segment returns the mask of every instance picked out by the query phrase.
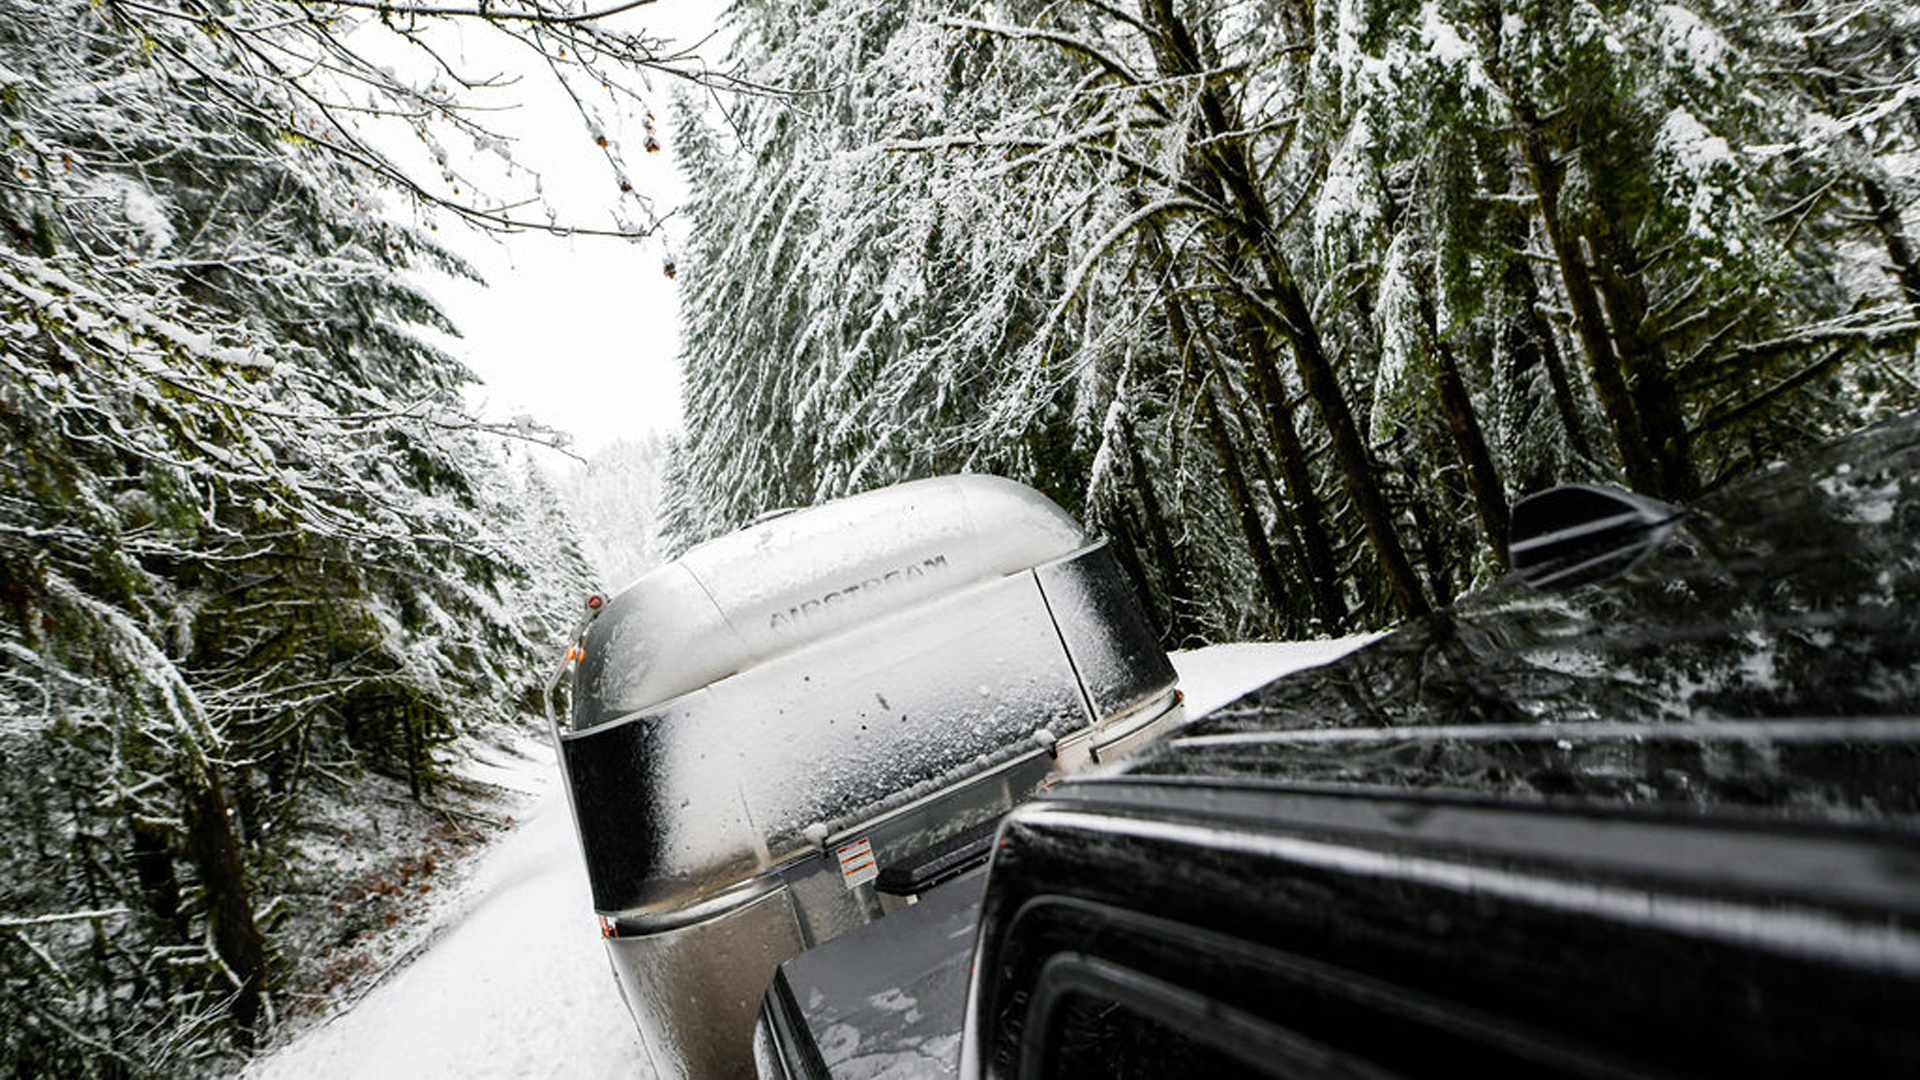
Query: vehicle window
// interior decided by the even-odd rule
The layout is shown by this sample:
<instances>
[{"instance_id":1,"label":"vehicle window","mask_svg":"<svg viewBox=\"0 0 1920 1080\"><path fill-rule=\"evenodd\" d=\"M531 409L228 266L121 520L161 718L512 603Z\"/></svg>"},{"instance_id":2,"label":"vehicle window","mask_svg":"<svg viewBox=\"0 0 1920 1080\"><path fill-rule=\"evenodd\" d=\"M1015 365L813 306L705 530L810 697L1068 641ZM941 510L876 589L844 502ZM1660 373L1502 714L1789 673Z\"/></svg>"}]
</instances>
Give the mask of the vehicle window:
<instances>
[{"instance_id":1,"label":"vehicle window","mask_svg":"<svg viewBox=\"0 0 1920 1080\"><path fill-rule=\"evenodd\" d=\"M1050 1055L1044 1075L1053 1080L1151 1080L1170 1077L1202 1077L1217 1080L1268 1075L1131 1005L1090 994L1074 993L1057 1009L1053 1030L1048 1034Z\"/></svg>"}]
</instances>

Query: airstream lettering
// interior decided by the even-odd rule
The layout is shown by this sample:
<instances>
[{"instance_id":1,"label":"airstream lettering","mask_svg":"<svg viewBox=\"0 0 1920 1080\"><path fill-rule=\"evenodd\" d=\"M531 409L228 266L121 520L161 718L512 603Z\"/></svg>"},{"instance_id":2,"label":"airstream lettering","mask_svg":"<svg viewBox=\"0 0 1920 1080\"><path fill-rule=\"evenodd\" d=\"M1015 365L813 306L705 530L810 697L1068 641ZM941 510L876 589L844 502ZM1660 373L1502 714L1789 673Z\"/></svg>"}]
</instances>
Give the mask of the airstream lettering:
<instances>
[{"instance_id":1,"label":"airstream lettering","mask_svg":"<svg viewBox=\"0 0 1920 1080\"><path fill-rule=\"evenodd\" d=\"M771 518L698 547L642 578L589 616L554 683L570 677L570 718L554 732L594 897L619 985L660 1075L750 1076L753 1016L779 962L883 916L983 862L995 827L1010 808L1068 773L1149 739L1179 718L1173 673L1108 550L1039 493L998 477L962 476L910 483ZM861 853L857 874L844 873L842 850Z\"/></svg>"},{"instance_id":2,"label":"airstream lettering","mask_svg":"<svg viewBox=\"0 0 1920 1080\"><path fill-rule=\"evenodd\" d=\"M948 563L946 555L935 555L922 560L828 593L817 600L808 600L786 610L772 613L769 624L771 629L784 629L792 627L820 609L846 600L870 596L879 589L899 582L923 577L930 573L947 569Z\"/></svg>"}]
</instances>

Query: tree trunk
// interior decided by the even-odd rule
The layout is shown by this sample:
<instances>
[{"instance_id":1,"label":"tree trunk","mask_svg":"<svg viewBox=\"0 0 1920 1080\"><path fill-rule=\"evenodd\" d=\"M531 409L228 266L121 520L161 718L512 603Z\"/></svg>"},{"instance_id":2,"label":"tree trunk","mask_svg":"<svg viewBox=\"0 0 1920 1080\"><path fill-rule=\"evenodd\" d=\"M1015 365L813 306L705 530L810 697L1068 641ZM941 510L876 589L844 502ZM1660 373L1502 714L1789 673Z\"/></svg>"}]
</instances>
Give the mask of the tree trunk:
<instances>
[{"instance_id":1,"label":"tree trunk","mask_svg":"<svg viewBox=\"0 0 1920 1080\"><path fill-rule=\"evenodd\" d=\"M1579 403L1553 328L1539 313L1541 298L1529 272L1527 276L1527 287L1520 295L1528 310L1522 318L1527 339L1537 351L1538 360L1547 374L1555 406L1568 440L1568 448L1578 459L1591 462L1595 456L1580 414ZM1515 258L1523 271L1527 270L1522 260Z\"/></svg>"},{"instance_id":2,"label":"tree trunk","mask_svg":"<svg viewBox=\"0 0 1920 1080\"><path fill-rule=\"evenodd\" d=\"M1122 434L1134 493L1139 499L1148 537L1161 570L1167 613L1165 628L1169 643L1179 648L1193 630L1187 610L1192 600L1191 590L1165 514L1138 444L1130 412L1123 422Z\"/></svg>"},{"instance_id":3,"label":"tree trunk","mask_svg":"<svg viewBox=\"0 0 1920 1080\"><path fill-rule=\"evenodd\" d=\"M1280 613L1284 621L1279 628L1290 638L1302 638L1316 619L1310 616L1298 594L1297 570L1302 561L1301 542L1286 499L1261 446L1260 427L1248 414L1240 388L1241 381L1233 378L1210 342L1203 336L1201 342L1220 392L1215 402L1225 407L1231 430L1251 460L1249 468L1256 475L1248 480L1251 495L1257 486L1275 513L1273 528L1268 530L1269 543L1276 547L1276 557L1285 566L1296 571L1289 579L1289 606Z\"/></svg>"},{"instance_id":4,"label":"tree trunk","mask_svg":"<svg viewBox=\"0 0 1920 1080\"><path fill-rule=\"evenodd\" d=\"M1609 424L1629 485L1645 492L1659 492L1661 480L1641 429L1641 422L1606 326L1586 259L1577 240L1565 227L1560 204L1562 174L1549 143L1545 124L1537 108L1506 63L1504 48L1504 9L1500 3L1485 3L1480 6L1482 40L1480 51L1482 63L1507 98L1514 122L1513 141L1533 196L1536 213L1549 242L1573 316L1576 336L1585 355L1601 407Z\"/></svg>"},{"instance_id":5,"label":"tree trunk","mask_svg":"<svg viewBox=\"0 0 1920 1080\"><path fill-rule=\"evenodd\" d=\"M1406 617L1419 617L1432 613L1427 598L1399 540L1391 511L1378 482L1375 467L1350 411L1333 365L1325 352L1303 296L1291 280L1277 250L1269 246L1267 259L1271 285L1288 333L1302 381L1328 429L1333 450L1400 611Z\"/></svg>"},{"instance_id":6,"label":"tree trunk","mask_svg":"<svg viewBox=\"0 0 1920 1080\"><path fill-rule=\"evenodd\" d=\"M1281 318L1274 329L1289 342L1308 395L1330 431L1332 448L1400 612L1411 618L1431 612L1419 580L1401 545L1390 508L1380 490L1375 468L1347 403L1337 375L1283 252L1274 241L1272 211L1256 180L1244 144L1232 137L1241 127L1232 105L1215 82L1200 94L1202 132L1211 138L1191 154L1190 168L1204 186L1218 193L1232 213L1220 222L1235 245L1234 261L1254 263ZM1204 76L1209 72L1189 25L1175 12L1172 0L1140 0L1140 8L1161 75L1177 78ZM1259 369L1258 355L1249 359Z\"/></svg>"},{"instance_id":7,"label":"tree trunk","mask_svg":"<svg viewBox=\"0 0 1920 1080\"><path fill-rule=\"evenodd\" d=\"M416 803L422 798L422 773L421 760L423 755L421 735L416 710L410 705L402 710L401 722L404 740L404 748L410 796Z\"/></svg>"},{"instance_id":8,"label":"tree trunk","mask_svg":"<svg viewBox=\"0 0 1920 1080\"><path fill-rule=\"evenodd\" d=\"M1287 608L1287 591L1262 523L1255 507L1231 439L1213 399L1213 387L1202 391L1199 404L1203 410L1203 423L1220 466L1222 479L1235 506L1247 545L1272 610L1283 615Z\"/></svg>"},{"instance_id":9,"label":"tree trunk","mask_svg":"<svg viewBox=\"0 0 1920 1080\"><path fill-rule=\"evenodd\" d=\"M1429 586L1441 605L1446 606L1452 604L1453 594L1445 543L1436 524L1426 499L1416 498L1410 501L1415 530L1425 560L1430 569ZM1444 474L1439 482L1443 488L1457 488L1457 485L1447 483ZM1407 477L1410 489L1417 483L1417 478Z\"/></svg>"},{"instance_id":10,"label":"tree trunk","mask_svg":"<svg viewBox=\"0 0 1920 1080\"><path fill-rule=\"evenodd\" d=\"M1920 318L1920 263L1916 263L1914 254L1905 232L1904 222L1898 208L1879 184L1871 179L1863 179L1860 183L1862 192L1867 201L1875 227L1880 234L1889 259L1890 270L1901 290L1903 297L1917 318Z\"/></svg>"},{"instance_id":11,"label":"tree trunk","mask_svg":"<svg viewBox=\"0 0 1920 1080\"><path fill-rule=\"evenodd\" d=\"M1237 510L1248 545L1274 613L1283 619L1291 609L1288 594L1264 526L1252 501L1252 495L1232 445L1231 434L1224 428L1212 395L1225 387L1224 373L1215 371L1200 395L1200 402L1206 413L1204 424L1221 465L1222 479ZM1192 356L1196 347L1191 327L1182 304L1176 295L1171 294L1162 299L1170 334L1180 355ZM1210 367L1219 367L1209 348Z\"/></svg>"},{"instance_id":12,"label":"tree trunk","mask_svg":"<svg viewBox=\"0 0 1920 1080\"><path fill-rule=\"evenodd\" d=\"M187 928L183 919L179 886L165 829L143 821L130 812L128 819L132 850L132 862L144 905L156 924L162 928L165 940L176 943L186 940Z\"/></svg>"},{"instance_id":13,"label":"tree trunk","mask_svg":"<svg viewBox=\"0 0 1920 1080\"><path fill-rule=\"evenodd\" d=\"M1692 464L1689 433L1663 348L1645 334L1646 298L1636 256L1629 242L1618 236L1607 220L1596 220L1585 233L1599 268L1598 281L1616 350L1628 383L1633 405L1660 480L1654 493L1677 502L1689 501L1697 494L1699 483Z\"/></svg>"},{"instance_id":14,"label":"tree trunk","mask_svg":"<svg viewBox=\"0 0 1920 1080\"><path fill-rule=\"evenodd\" d=\"M1240 339L1261 398L1266 427L1287 488L1287 500L1269 486L1279 521L1291 521L1298 534L1298 549L1304 562L1317 621L1325 634L1337 633L1347 615L1339 574L1325 522L1325 509L1313 486L1308 459L1297 432L1283 381L1279 377L1271 347L1272 338L1255 319L1241 320ZM1204 353L1207 367L1219 387L1230 388L1233 383L1209 336L1196 334L1182 302L1171 294L1163 303L1169 322L1169 331L1182 355L1191 355L1196 348ZM1153 256L1164 266L1170 265L1170 255L1163 237L1156 231L1151 234ZM1241 412L1239 402L1229 394L1228 403L1237 415ZM1291 609L1282 612L1291 622L1297 617ZM1252 427L1249 423L1246 432L1251 442Z\"/></svg>"},{"instance_id":15,"label":"tree trunk","mask_svg":"<svg viewBox=\"0 0 1920 1080\"><path fill-rule=\"evenodd\" d=\"M1587 262L1576 238L1568 234L1560 217L1560 167L1553 159L1540 122L1529 104L1517 100L1513 107L1519 130L1517 136L1543 228L1553 251L1581 344L1603 409L1609 421L1629 484L1639 491L1658 494L1663 488L1660 473L1651 455L1632 396L1611 339Z\"/></svg>"},{"instance_id":16,"label":"tree trunk","mask_svg":"<svg viewBox=\"0 0 1920 1080\"><path fill-rule=\"evenodd\" d=\"M1890 270L1908 306L1920 318L1920 270L1905 232L1905 224L1899 208L1880 184L1869 176L1859 179L1860 190L1868 205L1871 220L1888 255ZM1825 72L1814 79L1826 107L1840 115L1848 96L1833 72L1834 66L1823 49L1816 46L1811 39L1802 39L1809 68L1816 72ZM1899 68L1904 68L1905 52L1902 35L1889 31L1883 46ZM1876 158L1873 148L1864 136L1856 131L1850 138L1858 154L1870 162ZM1920 102L1909 97L1905 111L1916 133L1920 135Z\"/></svg>"},{"instance_id":17,"label":"tree trunk","mask_svg":"<svg viewBox=\"0 0 1920 1080\"><path fill-rule=\"evenodd\" d=\"M1316 615L1326 634L1338 633L1347 620L1348 612L1343 594L1341 576L1327 524L1325 507L1314 486L1309 459L1298 432L1292 402L1278 371L1270 348L1250 348L1248 366L1254 375L1268 437L1272 443L1300 536L1300 545L1314 599ZM1271 340L1260 327L1243 328L1243 339L1258 337L1263 344Z\"/></svg>"},{"instance_id":18,"label":"tree trunk","mask_svg":"<svg viewBox=\"0 0 1920 1080\"><path fill-rule=\"evenodd\" d=\"M1252 458L1259 486L1265 494L1267 503L1275 508L1275 530L1287 554L1289 568L1299 577L1299 569L1306 560L1302 535L1290 501L1270 459L1270 442L1261 436L1262 425L1248 413L1242 394L1225 394L1234 427ZM1337 582L1309 570L1305 575L1312 606L1297 600L1298 580L1292 593L1297 597L1286 614L1284 633L1294 639L1331 631L1325 620L1323 594L1332 591L1337 595ZM1215 358L1216 371L1224 371L1224 366Z\"/></svg>"},{"instance_id":19,"label":"tree trunk","mask_svg":"<svg viewBox=\"0 0 1920 1080\"><path fill-rule=\"evenodd\" d=\"M186 817L190 848L204 888L211 935L216 952L239 985L230 1011L236 1026L236 1040L242 1047L251 1047L262 1004L266 967L264 938L255 922L240 852L229 818L226 793L219 777L210 770L207 776L190 780L186 794Z\"/></svg>"},{"instance_id":20,"label":"tree trunk","mask_svg":"<svg viewBox=\"0 0 1920 1080\"><path fill-rule=\"evenodd\" d=\"M1526 374L1537 362L1547 374L1552 399L1565 435L1567 448L1579 459L1591 460L1594 455L1586 434L1577 399L1560 352L1553 327L1541 315L1541 300L1538 283L1524 253L1528 240L1525 219L1517 215L1502 215L1501 230L1507 251L1500 284L1509 311L1499 330L1499 346L1516 380ZM1501 185L1503 191L1511 187L1510 182Z\"/></svg>"},{"instance_id":21,"label":"tree trunk","mask_svg":"<svg viewBox=\"0 0 1920 1080\"><path fill-rule=\"evenodd\" d=\"M1454 446L1467 472L1468 485L1489 542L1501 567L1508 565L1509 508L1501 479L1495 466L1469 392L1452 349L1440 338L1436 310L1424 286L1416 285L1418 307L1433 353L1435 383Z\"/></svg>"}]
</instances>

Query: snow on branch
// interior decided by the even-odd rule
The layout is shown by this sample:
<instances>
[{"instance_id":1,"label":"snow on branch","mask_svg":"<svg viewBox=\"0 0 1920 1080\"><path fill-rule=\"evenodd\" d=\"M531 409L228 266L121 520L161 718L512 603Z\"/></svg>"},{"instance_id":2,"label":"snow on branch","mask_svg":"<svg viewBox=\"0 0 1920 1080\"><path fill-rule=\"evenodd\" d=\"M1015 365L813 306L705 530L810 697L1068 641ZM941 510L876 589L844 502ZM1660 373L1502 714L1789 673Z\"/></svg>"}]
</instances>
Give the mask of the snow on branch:
<instances>
[{"instance_id":1,"label":"snow on branch","mask_svg":"<svg viewBox=\"0 0 1920 1080\"><path fill-rule=\"evenodd\" d=\"M34 927L56 925L70 922L89 921L126 915L131 910L125 907L113 907L27 917L0 916L0 931L15 931Z\"/></svg>"},{"instance_id":2,"label":"snow on branch","mask_svg":"<svg viewBox=\"0 0 1920 1080\"><path fill-rule=\"evenodd\" d=\"M371 0L274 0L227 9L191 4L176 8L132 0L111 0L107 18L161 66L189 76L175 83L252 117L290 142L313 148L408 195L419 204L447 211L480 228L508 232L530 230L639 239L656 234L662 222L647 197L631 183L621 144L607 135L595 99L617 112L647 114L646 151L660 149L651 132L651 75L662 75L723 93L782 97L785 91L707 64L696 51L616 19L654 2L637 0L590 9L546 0L460 5L388 3ZM509 139L484 116L497 108L487 97L520 81L519 76L464 74L450 57L442 28L461 22L482 24L563 92L578 112L619 193L612 227L565 219L544 195L535 170L514 160ZM450 129L497 153L508 177L532 178L533 192L503 197L486 193L506 181L476 179L471 170L452 163L433 132ZM379 116L403 121L429 157L440 183L359 123ZM392 41L405 45L404 58L427 57L426 71L409 73L385 62ZM519 207L544 204L549 212L545 221L513 213Z\"/></svg>"},{"instance_id":3,"label":"snow on branch","mask_svg":"<svg viewBox=\"0 0 1920 1080\"><path fill-rule=\"evenodd\" d=\"M213 761L225 750L226 740L211 725L197 694L176 666L125 612L89 594L55 570L49 569L44 580L49 594L89 616L95 625L109 632L109 648L127 673L151 690L181 741L179 747L196 773L204 778L213 775Z\"/></svg>"},{"instance_id":4,"label":"snow on branch","mask_svg":"<svg viewBox=\"0 0 1920 1080\"><path fill-rule=\"evenodd\" d=\"M1180 196L1151 202L1118 221L1088 249L1064 281L1061 291L1033 340L1037 348L1044 350L1057 334L1061 321L1080 297L1095 268L1128 236L1136 230L1156 221L1180 213L1211 213L1210 207ZM1008 398L1039 400L1034 391L1038 380L1045 370L1045 364L1028 363L1018 377Z\"/></svg>"},{"instance_id":5,"label":"snow on branch","mask_svg":"<svg viewBox=\"0 0 1920 1080\"><path fill-rule=\"evenodd\" d=\"M353 8L378 12L383 19L455 17L477 18L488 21L532 22L547 25L565 25L595 22L657 2L657 0L629 0L602 8L573 12L564 7L523 0L524 9L499 8L484 3L475 7L434 6L388 2L384 0L322 0L321 6Z\"/></svg>"},{"instance_id":6,"label":"snow on branch","mask_svg":"<svg viewBox=\"0 0 1920 1080\"><path fill-rule=\"evenodd\" d=\"M1076 35L1030 27L948 18L942 20L942 25L950 29L1020 41L1036 41L1050 44L1088 59L1125 84L1132 86L1141 86L1149 83L1122 59L1114 55L1102 44ZM1163 115L1170 115L1164 107L1149 101Z\"/></svg>"}]
</instances>

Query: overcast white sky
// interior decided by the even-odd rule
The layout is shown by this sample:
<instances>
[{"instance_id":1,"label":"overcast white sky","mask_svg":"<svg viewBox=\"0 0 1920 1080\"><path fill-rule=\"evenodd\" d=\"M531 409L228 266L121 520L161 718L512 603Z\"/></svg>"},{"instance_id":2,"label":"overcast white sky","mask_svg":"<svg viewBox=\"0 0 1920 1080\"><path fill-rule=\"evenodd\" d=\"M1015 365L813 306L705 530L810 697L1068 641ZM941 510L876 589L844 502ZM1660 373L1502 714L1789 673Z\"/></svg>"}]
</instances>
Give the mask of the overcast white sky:
<instances>
[{"instance_id":1,"label":"overcast white sky","mask_svg":"<svg viewBox=\"0 0 1920 1080\"><path fill-rule=\"evenodd\" d=\"M502 236L476 233L441 214L438 239L474 263L486 280L485 286L434 275L422 281L464 333L463 339L441 342L484 381L469 397L485 419L504 420L526 415L573 435L575 450L588 456L619 438L680 429L678 293L662 268L682 223L675 222L666 241L524 233ZM496 94L492 104L508 106L489 123L514 140L513 159L541 173L541 189L568 221L605 228L620 197L611 172L577 111L542 72L531 72L512 91ZM626 160L633 186L663 214L679 204L685 191L674 161L667 106L673 81L655 78L654 112L662 153L644 153L640 116L607 119L606 134L627 149ZM682 42L696 41L711 33L722 4L697 0L662 0L625 17ZM436 46L463 58L477 71L523 70L526 57L475 26ZM448 154L484 171L490 155L442 135ZM717 65L725 48L716 41L700 50ZM517 213L538 219L543 213L529 207Z\"/></svg>"},{"instance_id":2,"label":"overcast white sky","mask_svg":"<svg viewBox=\"0 0 1920 1080\"><path fill-rule=\"evenodd\" d=\"M483 419L500 420L526 415L573 435L575 450L587 456L619 438L680 429L679 367L679 317L675 285L662 274L660 247L595 237L558 238L530 233L503 239L455 243L488 280L486 285L440 279L432 289L465 338L448 345L484 382L468 395Z\"/></svg>"}]
</instances>

